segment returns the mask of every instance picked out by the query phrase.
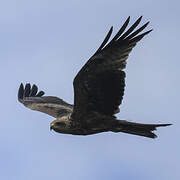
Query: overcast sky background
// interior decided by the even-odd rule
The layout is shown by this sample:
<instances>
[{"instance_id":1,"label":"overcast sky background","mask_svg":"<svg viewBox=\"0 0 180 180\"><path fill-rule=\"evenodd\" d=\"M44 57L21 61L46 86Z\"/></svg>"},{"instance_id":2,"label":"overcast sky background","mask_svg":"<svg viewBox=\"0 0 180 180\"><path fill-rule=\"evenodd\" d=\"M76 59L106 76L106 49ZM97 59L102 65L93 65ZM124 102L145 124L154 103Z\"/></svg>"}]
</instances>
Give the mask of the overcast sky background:
<instances>
[{"instance_id":1,"label":"overcast sky background","mask_svg":"<svg viewBox=\"0 0 180 180\"><path fill-rule=\"evenodd\" d=\"M56 0L33 0L29 1L19 0L0 1L0 65L1 99L0 103L1 111L0 140L1 145L0 152L0 180L50 180L93 180L99 179L108 180L115 180L119 179L126 180L159 180L180 179L179 165L180 159L180 135L179 131L180 123L180 100L179 96L180 90L180 68L179 43L180 21L179 1L160 0L156 1L148 0L125 1L115 0L108 1L98 0L85 1L81 0L62 1ZM172 127L159 128L157 132L158 138L154 140L121 133L116 134L106 133L86 137L58 134L49 130L49 124L54 118L42 113L29 110L17 101L17 91L21 82L25 83L29 82L37 84L40 89L45 91L47 95L56 95L73 104L73 91L72 82L75 75L86 61L96 51L112 24L116 33L129 15L131 16L131 24L141 15L143 15L142 24L150 20L147 30L154 28L152 32L141 41L133 50L128 60L125 96L121 108L121 113L117 115L119 119L125 119L142 123L174 123Z\"/></svg>"}]
</instances>

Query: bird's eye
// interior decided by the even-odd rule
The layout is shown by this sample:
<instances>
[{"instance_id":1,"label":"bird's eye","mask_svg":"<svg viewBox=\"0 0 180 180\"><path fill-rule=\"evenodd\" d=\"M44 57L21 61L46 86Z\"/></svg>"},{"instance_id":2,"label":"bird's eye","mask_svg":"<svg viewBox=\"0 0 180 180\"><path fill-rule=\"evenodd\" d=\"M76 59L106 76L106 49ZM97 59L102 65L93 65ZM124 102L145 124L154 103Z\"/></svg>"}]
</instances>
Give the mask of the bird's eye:
<instances>
[{"instance_id":1,"label":"bird's eye","mask_svg":"<svg viewBox=\"0 0 180 180\"><path fill-rule=\"evenodd\" d=\"M65 127L67 125L65 123L61 122L56 122L57 127L58 126L62 126Z\"/></svg>"}]
</instances>

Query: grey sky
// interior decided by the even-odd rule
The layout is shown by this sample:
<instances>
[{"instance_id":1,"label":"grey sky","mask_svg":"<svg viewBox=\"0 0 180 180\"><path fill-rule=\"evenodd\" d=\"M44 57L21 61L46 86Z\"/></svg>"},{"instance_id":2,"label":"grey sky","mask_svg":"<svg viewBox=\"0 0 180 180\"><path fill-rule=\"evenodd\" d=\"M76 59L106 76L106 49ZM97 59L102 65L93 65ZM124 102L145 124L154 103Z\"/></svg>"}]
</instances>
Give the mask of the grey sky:
<instances>
[{"instance_id":1,"label":"grey sky","mask_svg":"<svg viewBox=\"0 0 180 180\"><path fill-rule=\"evenodd\" d=\"M180 89L179 80L180 75L179 44L180 20L179 1L151 0L147 1L141 0L124 2L117 0L106 1L100 0L83 1L33 0L29 1L17 0L0 1L0 61L1 99L0 103L1 113L0 140L1 144L0 153L0 179L7 180L33 180L40 179L47 180L51 179L56 180L85 180L100 179L107 180L111 179L136 180L167 180L171 179L176 180L180 178L179 168L180 156L179 109L180 105L179 96ZM128 60L125 97L118 118L144 123L174 123L172 127L160 128L157 132L158 138L154 140L121 133L116 134L108 133L84 137L59 134L49 131L49 124L54 118L44 114L26 109L17 100L17 91L21 82L28 82L36 84L49 95L58 96L73 104L73 91L72 82L74 77L83 65L99 46L109 29L113 24L115 33L130 14L132 23L141 15L143 15L142 23L150 21L149 29L154 28L152 32L135 47Z\"/></svg>"}]
</instances>

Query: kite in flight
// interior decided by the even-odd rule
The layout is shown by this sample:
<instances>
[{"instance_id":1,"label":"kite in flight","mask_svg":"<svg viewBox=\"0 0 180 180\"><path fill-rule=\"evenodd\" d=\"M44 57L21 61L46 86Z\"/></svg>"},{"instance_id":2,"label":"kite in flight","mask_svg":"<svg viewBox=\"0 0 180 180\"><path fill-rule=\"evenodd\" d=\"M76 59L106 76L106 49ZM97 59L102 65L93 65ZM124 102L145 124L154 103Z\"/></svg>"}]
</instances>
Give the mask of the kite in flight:
<instances>
[{"instance_id":1,"label":"kite in flight","mask_svg":"<svg viewBox=\"0 0 180 180\"><path fill-rule=\"evenodd\" d=\"M122 132L152 138L158 137L153 132L158 127L172 125L170 124L147 124L135 123L124 120L119 120L114 116L120 111L119 106L122 102L125 86L125 73L123 70L126 66L126 61L131 51L135 46L145 35L149 34L152 30L141 33L149 23L149 21L141 27L136 29L142 19L142 15L130 28L126 30L130 20L129 16L124 24L110 42L109 40L113 30L113 27L111 27L103 42L95 53L86 63L77 74L73 81L74 91L74 105L69 104L58 97L50 96L45 96L43 91L38 92L38 87L35 85L26 84L25 88L21 82L18 93L18 100L28 108L48 114L56 118L50 125L50 128L57 132L61 133L77 135L89 135L98 133L111 131L112 132Z\"/></svg>"}]
</instances>

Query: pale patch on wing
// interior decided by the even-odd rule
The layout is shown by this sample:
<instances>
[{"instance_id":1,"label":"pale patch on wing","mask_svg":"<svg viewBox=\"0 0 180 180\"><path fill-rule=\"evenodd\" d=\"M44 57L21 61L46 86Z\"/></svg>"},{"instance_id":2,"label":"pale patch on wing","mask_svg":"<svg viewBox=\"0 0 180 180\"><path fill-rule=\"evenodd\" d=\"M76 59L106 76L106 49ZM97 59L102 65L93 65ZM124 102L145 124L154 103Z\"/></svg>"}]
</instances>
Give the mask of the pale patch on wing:
<instances>
[{"instance_id":1,"label":"pale patch on wing","mask_svg":"<svg viewBox=\"0 0 180 180\"><path fill-rule=\"evenodd\" d=\"M47 114L57 118L57 117L61 117L65 115L71 114L73 110L73 105L69 104L61 99L57 97L51 96L43 96L45 92L41 91L38 94L38 87L35 85L31 86L29 83L27 83L24 88L23 84L20 85L18 93L18 100L27 107L33 110L39 111Z\"/></svg>"},{"instance_id":2,"label":"pale patch on wing","mask_svg":"<svg viewBox=\"0 0 180 180\"><path fill-rule=\"evenodd\" d=\"M63 106L64 105L57 104L45 103L41 104L43 103L33 103L25 106L29 108L32 110L34 110L42 112L52 116L56 118L64 116L68 114L71 114L73 110L72 108Z\"/></svg>"}]
</instances>

